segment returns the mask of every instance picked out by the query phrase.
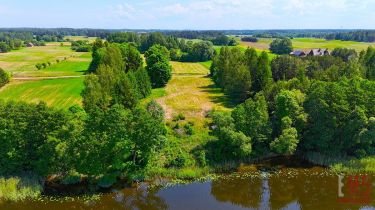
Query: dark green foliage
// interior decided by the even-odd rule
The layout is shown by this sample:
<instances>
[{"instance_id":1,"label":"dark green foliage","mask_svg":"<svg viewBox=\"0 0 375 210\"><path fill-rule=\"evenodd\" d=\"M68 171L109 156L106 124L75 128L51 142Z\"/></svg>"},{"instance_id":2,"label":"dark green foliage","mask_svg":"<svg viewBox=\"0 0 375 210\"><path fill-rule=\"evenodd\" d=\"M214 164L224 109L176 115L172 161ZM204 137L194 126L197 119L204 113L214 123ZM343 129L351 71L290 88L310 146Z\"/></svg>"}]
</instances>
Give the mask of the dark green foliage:
<instances>
[{"instance_id":1,"label":"dark green foliage","mask_svg":"<svg viewBox=\"0 0 375 210\"><path fill-rule=\"evenodd\" d=\"M10 47L4 42L0 42L0 53L5 53L9 51L10 49Z\"/></svg>"},{"instance_id":2,"label":"dark green foliage","mask_svg":"<svg viewBox=\"0 0 375 210\"><path fill-rule=\"evenodd\" d=\"M332 51L331 55L336 57L340 57L343 61L347 62L352 59L356 59L357 57L357 53L354 49L340 48L336 48Z\"/></svg>"},{"instance_id":3,"label":"dark green foliage","mask_svg":"<svg viewBox=\"0 0 375 210\"><path fill-rule=\"evenodd\" d=\"M258 42L258 39L255 37L243 37L242 36L241 41L248 42Z\"/></svg>"},{"instance_id":4,"label":"dark green foliage","mask_svg":"<svg viewBox=\"0 0 375 210\"><path fill-rule=\"evenodd\" d=\"M365 74L366 78L371 80L375 80L375 50L373 47L369 47L366 51L361 52L360 57L359 59L361 64L364 66L365 70Z\"/></svg>"},{"instance_id":5,"label":"dark green foliage","mask_svg":"<svg viewBox=\"0 0 375 210\"><path fill-rule=\"evenodd\" d=\"M49 108L43 103L36 105L30 105L22 103L11 102L6 104L0 102L0 141L2 145L0 152L0 173L5 174L17 173L27 171L33 171L40 175L45 175L63 172L69 167L69 159L65 159L65 155L67 143L70 139L75 137L76 133L80 131L80 124L74 123L74 118L72 114L61 111L57 111Z\"/></svg>"},{"instance_id":6,"label":"dark green foliage","mask_svg":"<svg viewBox=\"0 0 375 210\"><path fill-rule=\"evenodd\" d=\"M115 32L117 33L112 33L108 35L108 39L107 37L108 42L121 43L134 43L136 44L140 42L139 36L135 33L131 32Z\"/></svg>"},{"instance_id":7,"label":"dark green foliage","mask_svg":"<svg viewBox=\"0 0 375 210\"><path fill-rule=\"evenodd\" d=\"M77 52L90 52L92 49L92 47L87 40L79 40L77 41L72 41L71 44L71 49ZM62 42L61 44L63 44Z\"/></svg>"},{"instance_id":8,"label":"dark green foliage","mask_svg":"<svg viewBox=\"0 0 375 210\"><path fill-rule=\"evenodd\" d=\"M180 61L185 62L202 62L210 60L214 55L215 53L215 51L211 42L205 41L200 41L202 42L198 42L194 43L188 42L186 53L183 53L180 59Z\"/></svg>"},{"instance_id":9,"label":"dark green foliage","mask_svg":"<svg viewBox=\"0 0 375 210\"><path fill-rule=\"evenodd\" d=\"M293 51L292 43L290 39L288 38L284 38L280 39L276 38L270 45L270 51L273 53L281 55L286 54L288 54Z\"/></svg>"},{"instance_id":10,"label":"dark green foliage","mask_svg":"<svg viewBox=\"0 0 375 210\"><path fill-rule=\"evenodd\" d=\"M5 71L1 68L0 69L0 88L6 84L10 81L11 77L10 73L9 73Z\"/></svg>"},{"instance_id":11,"label":"dark green foliage","mask_svg":"<svg viewBox=\"0 0 375 210\"><path fill-rule=\"evenodd\" d=\"M140 93L140 99L143 98L145 98L151 94L152 87L151 85L151 81L146 70L143 68L141 68L134 72L134 74L136 79L138 90L139 95Z\"/></svg>"},{"instance_id":12,"label":"dark green foliage","mask_svg":"<svg viewBox=\"0 0 375 210\"><path fill-rule=\"evenodd\" d=\"M159 45L155 45L149 49L145 54L147 66L146 68L151 81L153 88L164 87L172 77L172 68L169 63L169 54L168 50L164 47Z\"/></svg>"},{"instance_id":13,"label":"dark green foliage","mask_svg":"<svg viewBox=\"0 0 375 210\"><path fill-rule=\"evenodd\" d=\"M299 143L297 131L293 126L292 128L292 120L288 117L284 117L282 120L282 127L281 125L282 132L280 136L270 143L270 146L271 150L279 154L284 154L289 155L294 154L297 148L298 143Z\"/></svg>"},{"instance_id":14,"label":"dark green foliage","mask_svg":"<svg viewBox=\"0 0 375 210\"><path fill-rule=\"evenodd\" d=\"M306 64L300 58L294 57L287 55L281 55L283 56L279 56L272 60L271 65L272 74L273 78L275 81L282 80L288 80L292 79L296 77L300 71L304 72L306 68Z\"/></svg>"},{"instance_id":15,"label":"dark green foliage","mask_svg":"<svg viewBox=\"0 0 375 210\"><path fill-rule=\"evenodd\" d=\"M236 46L237 44L237 43L233 38L229 38L229 37L225 35L220 35L222 36L218 36L213 39L212 38L212 42L214 45L225 46Z\"/></svg>"},{"instance_id":16,"label":"dark green foliage","mask_svg":"<svg viewBox=\"0 0 375 210\"><path fill-rule=\"evenodd\" d=\"M165 115L165 113L163 109L160 104L159 104L154 100L153 100L147 104L147 110L151 115L154 119L159 120L161 123L164 119Z\"/></svg>"},{"instance_id":17,"label":"dark green foliage","mask_svg":"<svg viewBox=\"0 0 375 210\"><path fill-rule=\"evenodd\" d=\"M368 129L368 119L374 116L374 98L375 83L364 80L353 79L351 80L343 80L337 83L327 82L317 82L312 85L305 103L305 110L308 115L307 131L304 137L305 139L304 146L311 151L313 149L321 152L337 154L342 153L352 155L356 154L356 151L367 151L372 155L373 148L372 142L365 141L360 143L357 138L363 130Z\"/></svg>"},{"instance_id":18,"label":"dark green foliage","mask_svg":"<svg viewBox=\"0 0 375 210\"><path fill-rule=\"evenodd\" d=\"M242 104L238 106L233 110L232 115L234 122L235 128L243 133L252 139L253 145L254 154L259 155L268 151L268 146L270 139L271 131L271 126L269 118L267 103L264 96L261 94L257 94L254 99L248 99Z\"/></svg>"},{"instance_id":19,"label":"dark green foliage","mask_svg":"<svg viewBox=\"0 0 375 210\"><path fill-rule=\"evenodd\" d=\"M212 78L218 86L223 88L223 90L236 100L242 102L249 96L251 91L252 81L251 68L253 68L252 63L251 59L258 59L256 58L251 58L251 55L245 54L241 52L238 48L229 49L228 47L223 47L218 55L214 57L213 63L210 70Z\"/></svg>"},{"instance_id":20,"label":"dark green foliage","mask_svg":"<svg viewBox=\"0 0 375 210\"><path fill-rule=\"evenodd\" d=\"M216 112L212 112L211 116L213 120L213 134L218 137L219 140L213 149L217 155L215 155L214 159L221 160L242 159L250 156L252 149L252 139L240 131L235 131L234 121L229 113Z\"/></svg>"},{"instance_id":21,"label":"dark green foliage","mask_svg":"<svg viewBox=\"0 0 375 210\"><path fill-rule=\"evenodd\" d=\"M134 71L138 70L139 68L143 67L143 59L140 53L137 49L137 48L130 44L124 44L117 46L120 48L123 60L125 64L125 72Z\"/></svg>"},{"instance_id":22,"label":"dark green foliage","mask_svg":"<svg viewBox=\"0 0 375 210\"><path fill-rule=\"evenodd\" d=\"M257 92L264 90L266 90L272 82L272 75L271 68L270 68L268 55L266 52L262 52L258 60L258 62L257 66L253 80L253 90Z\"/></svg>"}]
</instances>

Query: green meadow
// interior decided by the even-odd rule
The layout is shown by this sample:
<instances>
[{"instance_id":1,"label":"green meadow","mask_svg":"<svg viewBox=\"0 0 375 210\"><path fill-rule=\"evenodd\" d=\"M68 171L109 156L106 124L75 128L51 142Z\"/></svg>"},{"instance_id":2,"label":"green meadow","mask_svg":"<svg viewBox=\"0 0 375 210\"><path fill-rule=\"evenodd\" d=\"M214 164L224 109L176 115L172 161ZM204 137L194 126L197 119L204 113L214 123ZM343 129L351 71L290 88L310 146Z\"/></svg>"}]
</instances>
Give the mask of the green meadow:
<instances>
[{"instance_id":1,"label":"green meadow","mask_svg":"<svg viewBox=\"0 0 375 210\"><path fill-rule=\"evenodd\" d=\"M82 103L81 95L80 94L84 87L83 81L85 77L81 77L77 78L48 79L32 81L14 81L4 87L0 91L0 99L7 101L23 101L31 103L38 103L41 101L47 102L47 105L55 107L61 109L65 109L70 107L74 105L81 105Z\"/></svg>"},{"instance_id":2,"label":"green meadow","mask_svg":"<svg viewBox=\"0 0 375 210\"><path fill-rule=\"evenodd\" d=\"M0 54L0 67L13 74L13 78L11 82L0 89L0 98L7 101L12 100L23 101L33 103L37 103L44 100L49 106L65 109L75 105L81 105L82 101L80 94L83 89L83 84L84 76L89 67L91 60L91 53L87 52L80 53L72 51L69 43L64 42L62 47L58 42L54 43L47 43L47 46L24 48L6 53ZM48 61L52 64L44 69L37 70L35 66L38 63L47 63Z\"/></svg>"}]
</instances>

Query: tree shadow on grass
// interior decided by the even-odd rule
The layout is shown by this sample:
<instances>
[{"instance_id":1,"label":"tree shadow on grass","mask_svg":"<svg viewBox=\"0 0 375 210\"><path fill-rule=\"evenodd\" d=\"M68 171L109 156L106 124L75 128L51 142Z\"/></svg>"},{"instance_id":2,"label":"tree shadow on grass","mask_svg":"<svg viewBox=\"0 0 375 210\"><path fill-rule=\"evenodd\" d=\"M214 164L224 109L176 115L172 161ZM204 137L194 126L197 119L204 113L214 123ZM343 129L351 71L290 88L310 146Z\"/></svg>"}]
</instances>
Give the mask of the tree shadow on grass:
<instances>
[{"instance_id":1,"label":"tree shadow on grass","mask_svg":"<svg viewBox=\"0 0 375 210\"><path fill-rule=\"evenodd\" d=\"M204 92L209 93L209 97L211 101L212 102L223 106L227 108L233 108L240 103L235 100L235 99L229 97L228 95L224 94L223 93L222 89L217 86L214 84L211 85L198 87Z\"/></svg>"}]
</instances>

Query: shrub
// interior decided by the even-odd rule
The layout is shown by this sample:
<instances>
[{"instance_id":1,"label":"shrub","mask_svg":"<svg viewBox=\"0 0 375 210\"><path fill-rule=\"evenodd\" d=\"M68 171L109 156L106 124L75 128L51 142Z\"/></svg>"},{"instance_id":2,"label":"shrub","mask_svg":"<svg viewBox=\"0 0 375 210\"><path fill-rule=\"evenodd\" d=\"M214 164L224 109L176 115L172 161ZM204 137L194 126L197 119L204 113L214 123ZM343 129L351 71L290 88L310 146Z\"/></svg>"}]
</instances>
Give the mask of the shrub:
<instances>
[{"instance_id":1,"label":"shrub","mask_svg":"<svg viewBox=\"0 0 375 210\"><path fill-rule=\"evenodd\" d=\"M1 87L8 83L9 82L11 77L9 73L0 68L0 87Z\"/></svg>"}]
</instances>

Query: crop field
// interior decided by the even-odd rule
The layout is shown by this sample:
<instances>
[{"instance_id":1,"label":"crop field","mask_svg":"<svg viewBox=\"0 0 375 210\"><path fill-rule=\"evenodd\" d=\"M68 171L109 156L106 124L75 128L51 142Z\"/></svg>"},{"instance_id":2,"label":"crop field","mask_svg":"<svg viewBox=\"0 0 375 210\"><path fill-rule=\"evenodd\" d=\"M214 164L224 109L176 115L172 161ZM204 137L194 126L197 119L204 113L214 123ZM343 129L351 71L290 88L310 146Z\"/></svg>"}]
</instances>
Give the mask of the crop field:
<instances>
[{"instance_id":1,"label":"crop field","mask_svg":"<svg viewBox=\"0 0 375 210\"><path fill-rule=\"evenodd\" d=\"M322 48L326 48L332 50L335 48L350 48L359 51L366 49L367 49L368 46L375 46L375 43L371 43L359 42L351 41L329 40L313 38L294 38L292 41L294 50L295 49L301 49ZM269 45L272 41L272 39L267 39L261 38L258 42L254 43L250 42L241 42L241 46L248 46L256 48L256 49L265 50L269 48Z\"/></svg>"},{"instance_id":2,"label":"crop field","mask_svg":"<svg viewBox=\"0 0 375 210\"><path fill-rule=\"evenodd\" d=\"M37 103L43 101L47 103L47 105L57 108L65 109L70 107L74 105L81 105L82 101L80 94L84 87L83 82L83 76L78 78L70 78L52 79L48 79L32 81L14 81L1 89L0 90L0 99L7 101L22 101L32 103Z\"/></svg>"}]
</instances>

